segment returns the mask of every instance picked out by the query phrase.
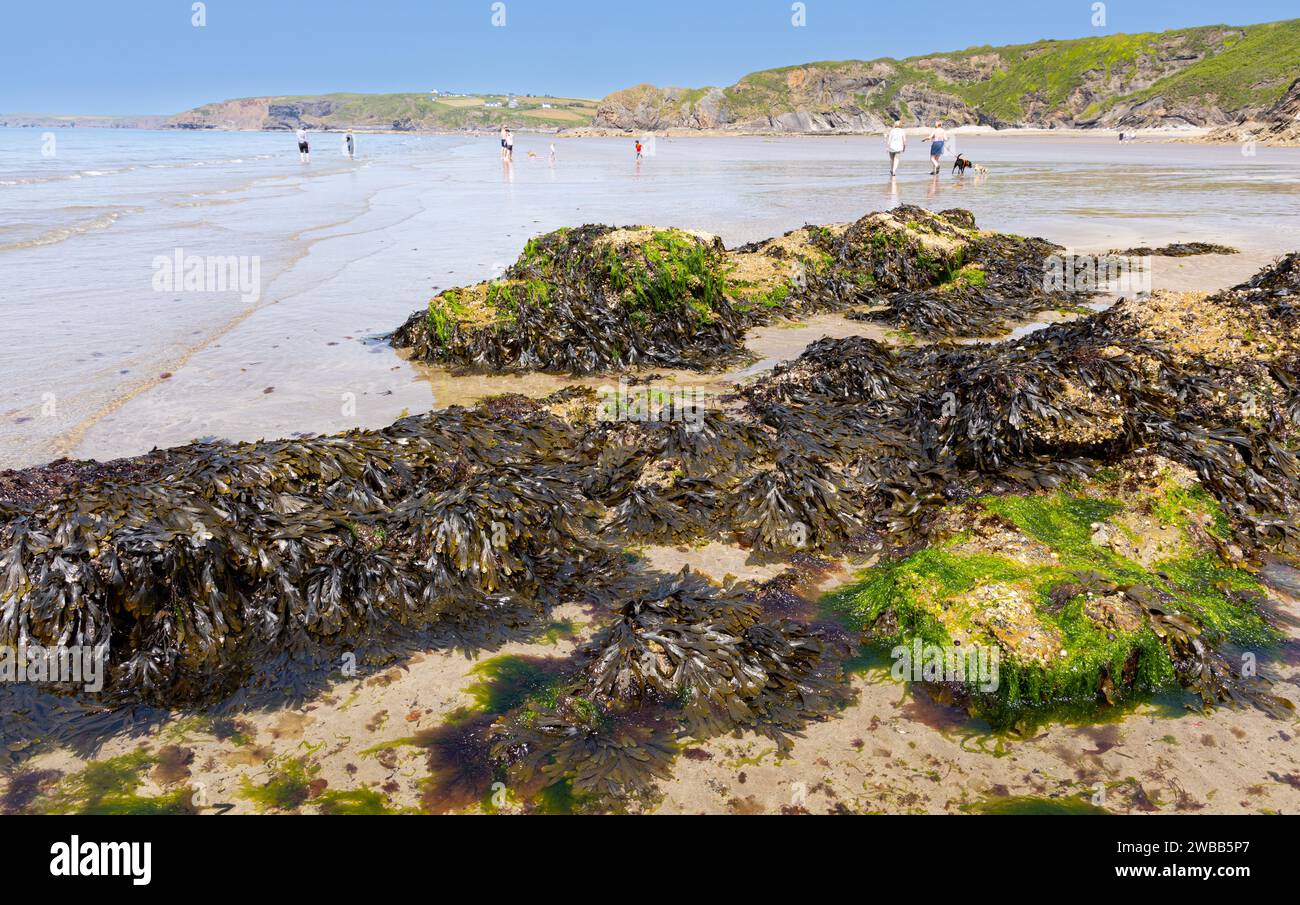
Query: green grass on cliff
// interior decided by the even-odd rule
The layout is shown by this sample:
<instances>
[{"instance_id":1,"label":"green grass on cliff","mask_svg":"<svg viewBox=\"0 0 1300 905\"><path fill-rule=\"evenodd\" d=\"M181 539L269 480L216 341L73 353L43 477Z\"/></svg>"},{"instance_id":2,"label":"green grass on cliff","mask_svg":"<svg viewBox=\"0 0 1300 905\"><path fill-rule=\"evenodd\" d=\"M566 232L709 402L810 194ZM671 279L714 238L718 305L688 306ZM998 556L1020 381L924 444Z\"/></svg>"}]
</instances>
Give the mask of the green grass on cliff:
<instances>
[{"instance_id":1,"label":"green grass on cliff","mask_svg":"<svg viewBox=\"0 0 1300 905\"><path fill-rule=\"evenodd\" d=\"M1231 41L1227 50L1206 59L1133 96L1140 101L1157 94L1174 99L1211 98L1226 109L1247 106L1268 106L1276 102L1289 85L1300 75L1300 19L1249 27L1243 39Z\"/></svg>"},{"instance_id":2,"label":"green grass on cliff","mask_svg":"<svg viewBox=\"0 0 1300 905\"><path fill-rule=\"evenodd\" d=\"M899 93L910 86L951 95L999 122L1023 122L1031 111L1093 117L1120 103L1140 103L1160 96L1168 103L1215 105L1227 111L1271 106L1300 72L1300 19L1241 27L1214 26L1141 34L1117 34L1069 40L1051 40L997 48L985 46L908 58L867 61L822 61L750 73L724 92L734 121L761 120L802 109L821 113L834 106L806 85L832 75L850 79L893 70L893 75L870 89L839 100L839 107L852 106L878 114L907 108ZM990 77L946 78L934 66L957 65L992 56L999 62ZM685 93L669 106L690 112L706 92L702 89ZM651 86L638 86L636 99L644 101Z\"/></svg>"},{"instance_id":3,"label":"green grass on cliff","mask_svg":"<svg viewBox=\"0 0 1300 905\"><path fill-rule=\"evenodd\" d=\"M435 131L450 131L472 128L497 128L504 123L519 128L529 127L558 129L589 125L596 112L596 102L591 100L542 96L515 97L517 107L509 108L507 95L435 96L421 93L363 94L353 93L336 93L316 96L286 96L264 97L208 104L180 117L196 116L199 120L218 124L247 115L239 109L249 100L265 103L268 107L292 105L332 105L333 109L324 115L307 110L301 118L316 128L360 128L389 129L400 123L405 128ZM488 108L487 103L499 104Z\"/></svg>"}]
</instances>

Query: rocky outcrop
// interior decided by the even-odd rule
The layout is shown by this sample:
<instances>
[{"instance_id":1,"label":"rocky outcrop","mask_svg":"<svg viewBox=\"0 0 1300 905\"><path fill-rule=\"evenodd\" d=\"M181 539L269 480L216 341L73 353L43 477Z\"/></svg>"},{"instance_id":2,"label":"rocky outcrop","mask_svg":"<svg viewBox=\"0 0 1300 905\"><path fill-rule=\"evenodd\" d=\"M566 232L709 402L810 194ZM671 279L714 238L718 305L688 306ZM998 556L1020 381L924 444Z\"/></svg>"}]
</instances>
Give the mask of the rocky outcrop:
<instances>
[{"instance_id":1,"label":"rocky outcrop","mask_svg":"<svg viewBox=\"0 0 1300 905\"><path fill-rule=\"evenodd\" d=\"M1278 146L1300 146L1300 77L1291 84L1287 92L1276 104L1257 119L1247 119L1216 130L1209 135L1208 139L1227 143L1240 143L1247 147L1254 143Z\"/></svg>"}]
</instances>

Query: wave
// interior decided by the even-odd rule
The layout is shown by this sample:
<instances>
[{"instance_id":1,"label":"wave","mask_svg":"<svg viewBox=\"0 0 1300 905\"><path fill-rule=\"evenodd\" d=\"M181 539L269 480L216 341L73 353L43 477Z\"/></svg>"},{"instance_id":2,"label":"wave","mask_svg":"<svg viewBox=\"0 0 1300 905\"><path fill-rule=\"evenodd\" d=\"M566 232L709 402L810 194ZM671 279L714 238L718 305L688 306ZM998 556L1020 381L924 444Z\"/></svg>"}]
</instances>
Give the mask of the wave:
<instances>
[{"instance_id":1,"label":"wave","mask_svg":"<svg viewBox=\"0 0 1300 905\"><path fill-rule=\"evenodd\" d=\"M107 229L114 225L118 219L124 215L143 212L143 208L126 208L108 211L92 218L50 230L36 237L6 244L0 244L0 252L30 249L58 244L85 233Z\"/></svg>"},{"instance_id":2,"label":"wave","mask_svg":"<svg viewBox=\"0 0 1300 905\"><path fill-rule=\"evenodd\" d=\"M6 176L0 179L0 187L12 187L45 184L124 174L140 169L159 170L217 167L228 165L234 166L247 164L253 161L273 160L277 155L269 154L257 154L231 158L218 158L207 160L193 160L141 163L106 169L91 169L47 175L31 176Z\"/></svg>"}]
</instances>

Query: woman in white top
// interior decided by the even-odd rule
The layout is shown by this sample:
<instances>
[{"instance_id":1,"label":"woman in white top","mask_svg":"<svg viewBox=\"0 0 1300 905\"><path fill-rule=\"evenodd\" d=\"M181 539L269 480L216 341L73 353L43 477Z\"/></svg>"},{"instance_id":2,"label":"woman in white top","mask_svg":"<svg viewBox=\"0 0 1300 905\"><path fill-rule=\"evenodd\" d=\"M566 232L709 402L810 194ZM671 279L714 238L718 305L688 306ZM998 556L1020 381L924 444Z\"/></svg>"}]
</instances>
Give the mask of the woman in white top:
<instances>
[{"instance_id":1,"label":"woman in white top","mask_svg":"<svg viewBox=\"0 0 1300 905\"><path fill-rule=\"evenodd\" d=\"M902 120L898 120L895 124L894 128L889 131L886 141L890 159L890 173L892 179L896 176L900 158L906 149L907 141Z\"/></svg>"}]
</instances>

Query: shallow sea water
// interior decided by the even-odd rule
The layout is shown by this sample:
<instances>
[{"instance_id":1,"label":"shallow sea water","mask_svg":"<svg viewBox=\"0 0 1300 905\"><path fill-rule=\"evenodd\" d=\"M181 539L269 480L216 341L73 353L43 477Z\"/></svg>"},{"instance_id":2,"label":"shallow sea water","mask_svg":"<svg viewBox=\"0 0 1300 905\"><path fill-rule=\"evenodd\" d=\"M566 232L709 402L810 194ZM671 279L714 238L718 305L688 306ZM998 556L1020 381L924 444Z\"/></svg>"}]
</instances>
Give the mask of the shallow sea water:
<instances>
[{"instance_id":1,"label":"shallow sea water","mask_svg":"<svg viewBox=\"0 0 1300 905\"><path fill-rule=\"evenodd\" d=\"M1081 252L1190 240L1226 242L1247 252L1235 258L1155 260L1156 286L1215 289L1243 278L1274 256L1300 247L1300 150L1260 149L1250 158L1237 148L1066 136L960 136L960 150L989 168L988 176L928 178L922 143L914 141L896 184L888 181L879 138L659 138L652 157L637 165L628 140L518 136L515 167L503 170L493 137L358 135L358 160L344 158L339 135L313 135L313 163L302 166L290 134L57 130L52 157L42 130L0 130L0 386L0 467L30 466L63 455L108 459L208 437L248 439L381 426L404 414L464 402L497 392L543 393L575 381L557 377L458 377L406 361L380 339L440 289L490 278L515 260L529 236L584 223L676 225L718 233L729 246L776 235L808 223L842 222L901 203L972 209L982 227L1044 236ZM155 261L186 254L258 260L259 297L250 303L237 292L157 288ZM862 333L865 326L828 316L796 329L772 328L750 339L755 364L698 380L711 388L755 374L821 336ZM545 161L551 140L557 147L556 167Z\"/></svg>"}]
</instances>

